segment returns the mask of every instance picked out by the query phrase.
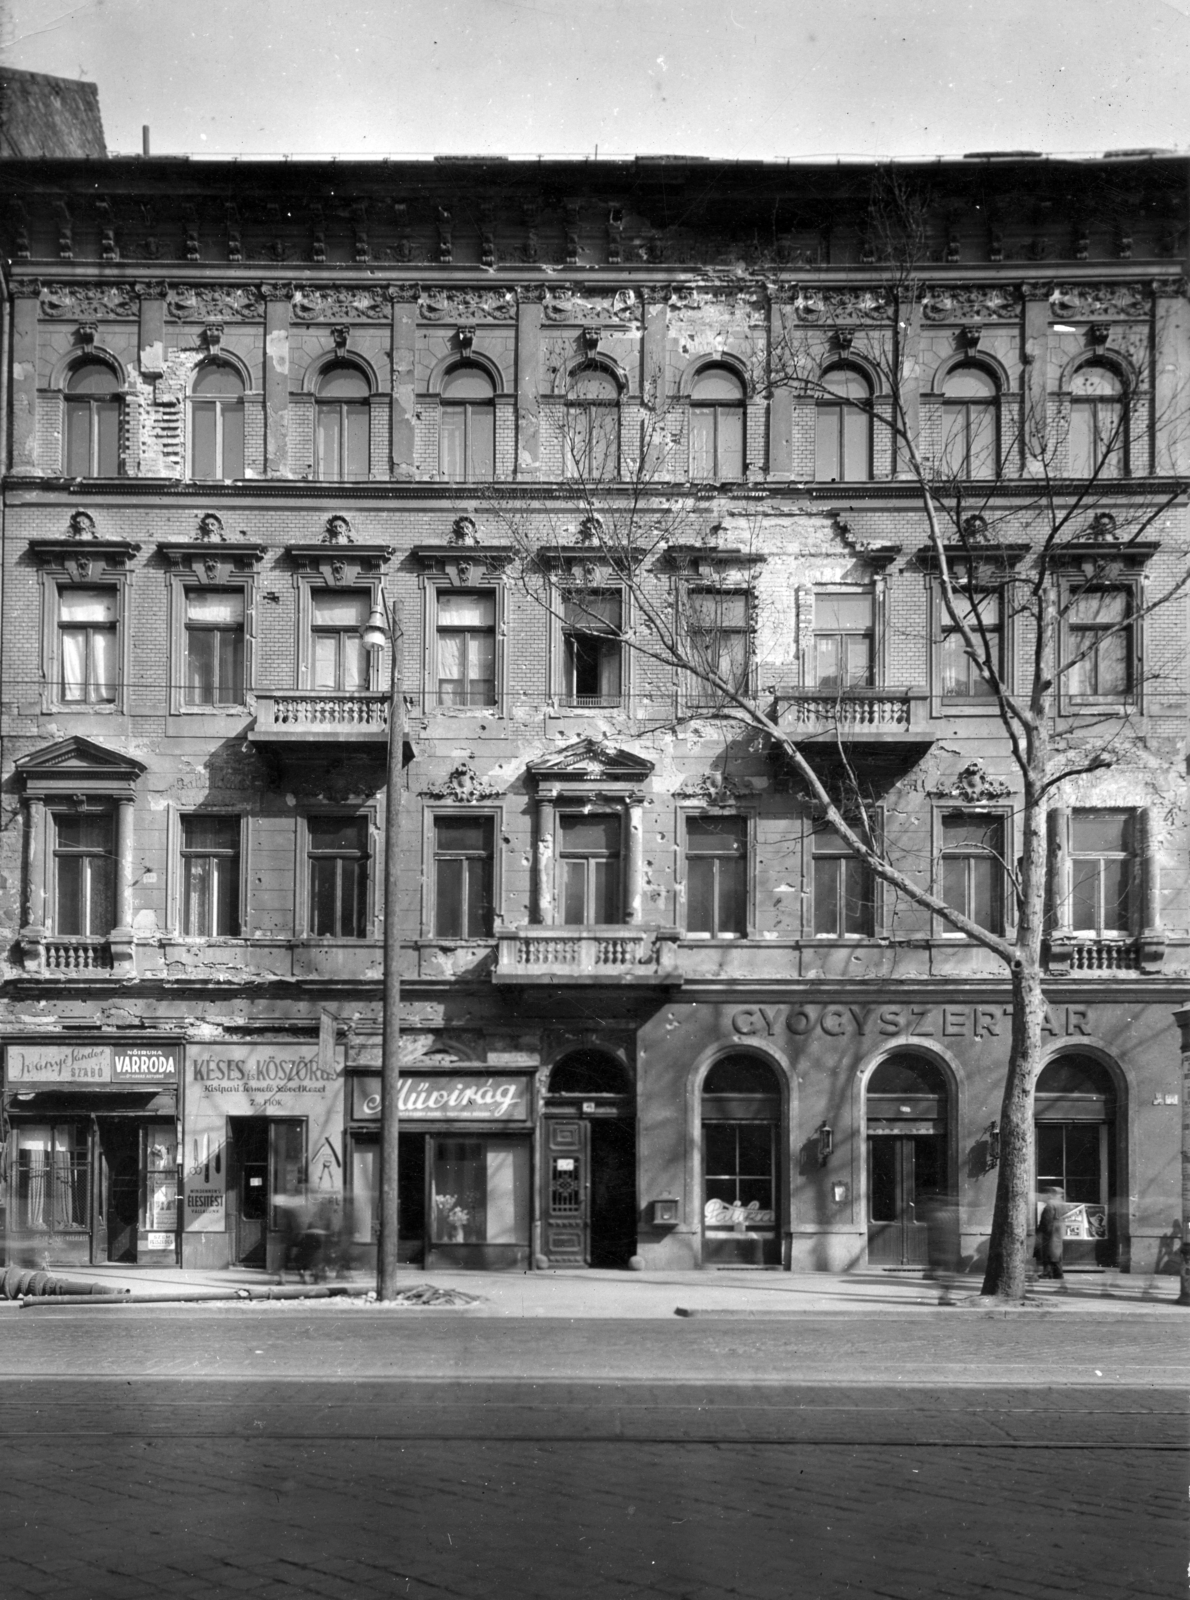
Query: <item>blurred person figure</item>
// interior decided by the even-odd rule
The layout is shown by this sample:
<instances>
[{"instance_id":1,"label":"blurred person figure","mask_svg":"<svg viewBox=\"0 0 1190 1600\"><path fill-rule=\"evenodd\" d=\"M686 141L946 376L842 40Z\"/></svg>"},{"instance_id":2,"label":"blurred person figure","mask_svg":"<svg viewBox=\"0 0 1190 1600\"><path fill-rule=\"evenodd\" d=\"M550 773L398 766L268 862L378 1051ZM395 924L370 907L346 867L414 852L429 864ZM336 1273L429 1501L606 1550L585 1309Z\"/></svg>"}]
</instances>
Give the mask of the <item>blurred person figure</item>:
<instances>
[{"instance_id":1,"label":"blurred person figure","mask_svg":"<svg viewBox=\"0 0 1190 1600\"><path fill-rule=\"evenodd\" d=\"M958 1205L955 1197L943 1191L932 1191L922 1197L917 1210L922 1213L927 1231L927 1279L937 1285L939 1305L954 1305L953 1290L959 1274L959 1248Z\"/></svg>"},{"instance_id":2,"label":"blurred person figure","mask_svg":"<svg viewBox=\"0 0 1190 1600\"><path fill-rule=\"evenodd\" d=\"M1065 1210L1062 1190L1057 1187L1050 1187L1043 1191L1042 1196L1044 1203L1038 1219L1036 1232L1037 1242L1036 1254L1040 1267L1040 1277L1064 1281L1063 1262L1063 1237Z\"/></svg>"}]
</instances>

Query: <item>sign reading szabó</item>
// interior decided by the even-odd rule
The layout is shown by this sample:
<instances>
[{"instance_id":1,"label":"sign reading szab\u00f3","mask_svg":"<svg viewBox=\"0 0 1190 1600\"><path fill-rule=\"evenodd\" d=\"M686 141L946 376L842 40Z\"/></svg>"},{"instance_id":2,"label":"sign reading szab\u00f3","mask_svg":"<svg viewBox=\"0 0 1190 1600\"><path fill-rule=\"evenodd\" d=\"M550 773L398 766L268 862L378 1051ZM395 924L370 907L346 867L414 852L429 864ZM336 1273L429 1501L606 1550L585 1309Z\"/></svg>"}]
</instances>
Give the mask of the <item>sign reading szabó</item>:
<instances>
[{"instance_id":1,"label":"sign reading szab\u00f3","mask_svg":"<svg viewBox=\"0 0 1190 1600\"><path fill-rule=\"evenodd\" d=\"M187 1232L225 1232L227 1224L228 1117L262 1117L299 1120L304 1123L310 1192L326 1199L341 1199L344 1050L338 1049L332 1059L324 1059L316 1041L239 1044L220 1042L187 1046L183 1172L183 1219Z\"/></svg>"},{"instance_id":2,"label":"sign reading szab\u00f3","mask_svg":"<svg viewBox=\"0 0 1190 1600\"><path fill-rule=\"evenodd\" d=\"M175 1045L40 1043L14 1044L7 1048L7 1081L9 1085L69 1085L174 1083L178 1077L180 1050Z\"/></svg>"},{"instance_id":3,"label":"sign reading szab\u00f3","mask_svg":"<svg viewBox=\"0 0 1190 1600\"><path fill-rule=\"evenodd\" d=\"M402 1075L398 1093L398 1113L402 1120L479 1121L515 1122L529 1119L529 1080L527 1076L485 1076L481 1075L431 1076ZM361 1121L380 1118L382 1101L380 1076L366 1075L353 1079L353 1115Z\"/></svg>"}]
</instances>

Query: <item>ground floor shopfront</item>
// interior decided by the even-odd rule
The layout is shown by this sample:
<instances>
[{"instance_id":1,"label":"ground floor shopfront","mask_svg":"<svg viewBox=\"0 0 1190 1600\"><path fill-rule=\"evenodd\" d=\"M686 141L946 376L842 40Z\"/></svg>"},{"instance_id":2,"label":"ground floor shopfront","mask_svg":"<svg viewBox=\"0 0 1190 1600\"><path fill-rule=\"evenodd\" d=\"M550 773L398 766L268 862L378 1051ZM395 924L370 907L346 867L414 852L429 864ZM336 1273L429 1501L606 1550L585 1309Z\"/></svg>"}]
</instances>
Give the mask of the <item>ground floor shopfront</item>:
<instances>
[{"instance_id":1,"label":"ground floor shopfront","mask_svg":"<svg viewBox=\"0 0 1190 1600\"><path fill-rule=\"evenodd\" d=\"M945 1207L964 1265L978 1270L990 1225L1010 1016L1001 995L907 998L896 996L662 999L589 995L580 1009L555 992L552 1010L478 993L461 1028L433 998L409 1001L400 1094L400 1256L413 1265L494 1269L605 1267L910 1268L926 1264L929 1217ZM215 1039L78 1037L9 1040L5 1052L5 1236L8 1261L39 1265L111 1262L280 1270L304 1229L335 1241L336 1259L360 1267L375 1259L381 1104L378 1019L324 1008L318 1020L283 1035ZM1054 995L1036 1101L1037 1188L1061 1187L1067 1206L1067 1259L1075 1264L1159 1270L1176 1256L1180 1128L1175 997Z\"/></svg>"}]
</instances>

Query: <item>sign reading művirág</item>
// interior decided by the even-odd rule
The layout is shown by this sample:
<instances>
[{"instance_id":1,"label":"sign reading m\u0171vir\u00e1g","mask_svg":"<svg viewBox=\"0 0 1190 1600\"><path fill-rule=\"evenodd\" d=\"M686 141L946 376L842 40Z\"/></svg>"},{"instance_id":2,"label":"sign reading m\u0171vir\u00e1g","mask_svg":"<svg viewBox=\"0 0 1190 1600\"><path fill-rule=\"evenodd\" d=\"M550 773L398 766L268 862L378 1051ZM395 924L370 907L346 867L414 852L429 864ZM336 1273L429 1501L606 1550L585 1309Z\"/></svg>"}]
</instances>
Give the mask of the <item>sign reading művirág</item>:
<instances>
[{"instance_id":1,"label":"sign reading m\u0171vir\u00e1g","mask_svg":"<svg viewBox=\"0 0 1190 1600\"><path fill-rule=\"evenodd\" d=\"M402 1073L398 1092L398 1112L401 1120L477 1121L510 1123L527 1121L529 1117L529 1078L524 1075L494 1076L489 1074L425 1076ZM359 1119L379 1119L381 1111L381 1078L370 1075L354 1078L353 1115Z\"/></svg>"},{"instance_id":2,"label":"sign reading m\u0171vir\u00e1g","mask_svg":"<svg viewBox=\"0 0 1190 1600\"><path fill-rule=\"evenodd\" d=\"M311 1194L338 1201L341 1197L344 1052L340 1048L330 1061L321 1056L317 1041L234 1044L221 1041L187 1047L183 1173L183 1215L186 1232L223 1232L227 1224L227 1117L262 1117L304 1120Z\"/></svg>"},{"instance_id":3,"label":"sign reading m\u0171vir\u00e1g","mask_svg":"<svg viewBox=\"0 0 1190 1600\"><path fill-rule=\"evenodd\" d=\"M6 1080L9 1085L134 1085L176 1082L181 1049L175 1045L64 1042L40 1042L8 1045Z\"/></svg>"}]
</instances>

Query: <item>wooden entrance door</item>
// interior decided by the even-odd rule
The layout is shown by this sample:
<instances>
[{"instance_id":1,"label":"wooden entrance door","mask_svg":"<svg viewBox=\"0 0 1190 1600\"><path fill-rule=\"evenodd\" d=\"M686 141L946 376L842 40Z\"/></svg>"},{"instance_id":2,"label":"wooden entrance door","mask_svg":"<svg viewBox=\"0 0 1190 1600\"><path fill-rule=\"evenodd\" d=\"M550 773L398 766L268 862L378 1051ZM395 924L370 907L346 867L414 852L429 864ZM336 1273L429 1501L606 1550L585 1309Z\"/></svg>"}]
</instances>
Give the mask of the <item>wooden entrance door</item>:
<instances>
[{"instance_id":1,"label":"wooden entrance door","mask_svg":"<svg viewBox=\"0 0 1190 1600\"><path fill-rule=\"evenodd\" d=\"M919 1219L918 1206L925 1196L945 1189L945 1140L941 1134L906 1135L881 1133L868 1135L868 1236L870 1264L892 1266L928 1265L928 1240L923 1211Z\"/></svg>"},{"instance_id":2,"label":"wooden entrance door","mask_svg":"<svg viewBox=\"0 0 1190 1600\"><path fill-rule=\"evenodd\" d=\"M543 1221L543 1252L551 1266L585 1266L590 1264L590 1152L589 1124L584 1120L547 1117L544 1121L544 1143L542 1215Z\"/></svg>"}]
</instances>

